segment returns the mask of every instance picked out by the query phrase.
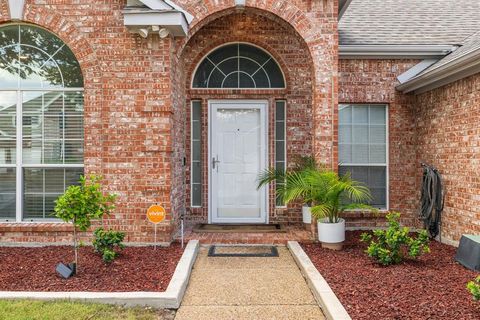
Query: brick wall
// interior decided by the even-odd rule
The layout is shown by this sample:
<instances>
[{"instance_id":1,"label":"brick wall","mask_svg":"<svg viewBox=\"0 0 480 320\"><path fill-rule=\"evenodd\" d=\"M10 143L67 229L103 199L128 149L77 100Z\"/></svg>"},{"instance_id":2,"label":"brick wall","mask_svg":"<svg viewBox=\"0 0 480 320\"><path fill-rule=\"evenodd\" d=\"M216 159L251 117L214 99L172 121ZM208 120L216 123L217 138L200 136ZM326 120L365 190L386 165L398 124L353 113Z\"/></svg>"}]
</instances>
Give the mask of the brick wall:
<instances>
[{"instance_id":1,"label":"brick wall","mask_svg":"<svg viewBox=\"0 0 480 320\"><path fill-rule=\"evenodd\" d=\"M171 196L177 189L172 187L180 178L172 175L172 168L182 153L181 148L174 148L173 137L179 135L174 129L173 105L171 95L171 58L172 44L170 39L160 40L157 35L144 39L131 33L124 27L122 12L125 4L124 0L97 1L94 6L75 0L56 1L26 0L24 21L44 27L60 37L74 52L81 65L85 81L85 172L103 174L107 190L119 194L117 208L111 218L104 221L113 228L127 232L126 240L133 242L151 242L153 238L153 226L145 221L146 208L156 202L165 205L168 213L167 221L158 227L160 241L170 241L173 228L171 212L180 208L171 204ZM45 224L31 227L29 232L2 224L0 228L0 241L40 241L48 234L51 241L64 240L65 227L57 224ZM5 0L0 2L0 21L9 19L4 17Z\"/></svg>"},{"instance_id":2,"label":"brick wall","mask_svg":"<svg viewBox=\"0 0 480 320\"><path fill-rule=\"evenodd\" d=\"M444 178L446 190L445 208L443 215L443 228L442 232L443 240L454 243L458 242L462 234L480 234L480 179L479 175L480 157L480 74L478 74L417 96L415 104L416 108L417 146L418 144L417 163L424 162L437 167ZM420 183L421 171L417 171L417 178Z\"/></svg>"},{"instance_id":3,"label":"brick wall","mask_svg":"<svg viewBox=\"0 0 480 320\"><path fill-rule=\"evenodd\" d=\"M312 63L305 43L289 25L272 15L268 16L264 14L260 15L254 10L248 9L241 12L235 12L212 21L197 32L189 41L183 53L184 64L188 68L185 86L187 91L188 101L185 109L189 110L191 100L202 100L203 117L202 136L204 142L202 146L203 176L203 208L191 208L188 216L190 220L207 222L208 216L208 143L208 99L247 99L268 100L269 138L268 148L269 152L269 165L273 167L275 157L274 136L275 100L287 100L287 157L290 161L297 155L307 155L312 153L313 130L312 117ZM208 52L220 45L231 42L247 42L258 46L268 51L277 61L285 74L287 89L261 90L237 90L189 89L194 70L198 64ZM299 206L293 206L288 209L275 209L275 201L273 188L270 192L270 222L295 223L301 222ZM190 175L188 172L187 187L187 207L190 202ZM187 126L187 150L190 150L190 126ZM186 120L190 121L190 115L188 111Z\"/></svg>"},{"instance_id":4,"label":"brick wall","mask_svg":"<svg viewBox=\"0 0 480 320\"><path fill-rule=\"evenodd\" d=\"M85 81L85 169L87 173L103 174L106 190L119 194L117 208L111 218L103 222L113 228L127 232L126 240L132 242L151 242L153 237L153 226L145 221L145 210L152 204L158 202L165 205L168 213L166 222L159 226L159 241L170 241L178 223L177 217L184 211L186 200L184 158L186 149L185 137L187 92L184 84L188 82L184 62L188 62L184 53L193 37L214 19L228 16L237 17L243 14L231 15L237 11L233 0L217 1L176 1L196 16L186 39L160 39L155 34L145 39L128 32L123 23L124 0L96 1L94 6L78 0L26 0L24 21L44 27L58 36L72 49L80 63ZM250 22L252 28L271 20L286 30L292 43L283 43L288 46L298 45L302 48L296 57L264 36L262 41L282 60L282 55L287 55L286 62L303 61L299 70L293 70L291 77L292 90L281 93L295 103L289 106L295 121L309 117L311 121L298 124L305 128L291 134L303 136L307 141L294 147L305 152L313 151L322 162L333 163L334 152L333 127L336 107L338 38L337 31L338 0L304 1L252 1L247 1L246 11L256 11L259 20ZM63 241L69 238L65 225L52 223L27 226L12 224L0 224L0 241ZM0 22L9 21L6 0L0 0ZM263 96L273 100L271 92L263 92ZM227 97L246 97L237 92ZM255 42L255 37L246 38ZM311 108L301 108L310 104ZM276 31L277 41L280 34Z\"/></svg>"},{"instance_id":5,"label":"brick wall","mask_svg":"<svg viewBox=\"0 0 480 320\"><path fill-rule=\"evenodd\" d=\"M414 226L418 224L416 217L416 211L418 207L418 189L417 182L419 163L416 159L415 136L415 115L413 105L413 96L398 92L394 87L399 83L395 78L419 62L414 60L405 60L341 59L339 66L339 103L374 103L387 104L389 113L389 204L390 210L402 212L403 216L403 223ZM347 223L348 227L363 228L375 227L384 225L383 213L378 217L368 213L348 213Z\"/></svg>"}]
</instances>

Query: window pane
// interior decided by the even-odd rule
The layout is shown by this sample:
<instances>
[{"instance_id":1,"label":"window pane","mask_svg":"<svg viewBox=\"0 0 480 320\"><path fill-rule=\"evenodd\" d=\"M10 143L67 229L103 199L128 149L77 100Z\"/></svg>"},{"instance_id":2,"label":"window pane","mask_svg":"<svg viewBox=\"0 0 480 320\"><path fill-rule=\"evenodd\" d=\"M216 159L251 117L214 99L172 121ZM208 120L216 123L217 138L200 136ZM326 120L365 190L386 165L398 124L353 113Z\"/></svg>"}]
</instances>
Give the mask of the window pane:
<instances>
[{"instance_id":1,"label":"window pane","mask_svg":"<svg viewBox=\"0 0 480 320\"><path fill-rule=\"evenodd\" d=\"M341 105L339 107L339 123L346 124L351 124L352 122L352 110L351 106Z\"/></svg>"},{"instance_id":2,"label":"window pane","mask_svg":"<svg viewBox=\"0 0 480 320\"><path fill-rule=\"evenodd\" d=\"M201 150L202 146L201 127L201 101L192 101L191 106L191 129L192 127L191 137L191 204L193 206L201 206L202 172Z\"/></svg>"},{"instance_id":3,"label":"window pane","mask_svg":"<svg viewBox=\"0 0 480 320\"><path fill-rule=\"evenodd\" d=\"M9 25L0 28L0 88L39 89L57 87L83 87L83 78L80 66L72 51L57 37L44 29L30 25Z\"/></svg>"},{"instance_id":4,"label":"window pane","mask_svg":"<svg viewBox=\"0 0 480 320\"><path fill-rule=\"evenodd\" d=\"M353 179L362 182L368 186L374 199L370 204L380 208L386 208L387 194L386 166L387 158L386 106L378 105L339 105L339 173L343 174L350 171ZM346 166L341 164L355 164L355 166ZM370 163L375 166L369 166Z\"/></svg>"},{"instance_id":5,"label":"window pane","mask_svg":"<svg viewBox=\"0 0 480 320\"><path fill-rule=\"evenodd\" d=\"M0 28L0 88L17 88L19 81L18 73L19 67L19 60L18 60L20 49L18 44L19 32L19 25L8 25Z\"/></svg>"},{"instance_id":6,"label":"window pane","mask_svg":"<svg viewBox=\"0 0 480 320\"><path fill-rule=\"evenodd\" d=\"M5 164L16 164L16 113L17 93L12 91L0 91L0 165Z\"/></svg>"},{"instance_id":7,"label":"window pane","mask_svg":"<svg viewBox=\"0 0 480 320\"><path fill-rule=\"evenodd\" d=\"M192 86L195 88L284 88L285 84L282 72L275 60L262 50L253 46L245 44L230 44L217 49L208 55L199 65L194 76Z\"/></svg>"},{"instance_id":8,"label":"window pane","mask_svg":"<svg viewBox=\"0 0 480 320\"><path fill-rule=\"evenodd\" d=\"M285 101L276 101L275 120L275 169L284 171L286 166L286 156L285 152L286 148L286 134L285 130L286 114L286 105ZM276 206L284 206L284 203L276 196ZM283 184L283 181L276 181L277 188Z\"/></svg>"},{"instance_id":9,"label":"window pane","mask_svg":"<svg viewBox=\"0 0 480 320\"><path fill-rule=\"evenodd\" d=\"M373 199L370 203L370 205L380 208L386 208L386 167L379 167L357 166L339 166L339 174L343 175L349 172L354 180L364 183L370 190L372 194Z\"/></svg>"},{"instance_id":10,"label":"window pane","mask_svg":"<svg viewBox=\"0 0 480 320\"><path fill-rule=\"evenodd\" d=\"M65 190L70 185L77 185L81 175L83 174L83 168L50 168L46 169L34 168L24 168L24 219L49 218L54 218L53 214L54 202Z\"/></svg>"},{"instance_id":11,"label":"window pane","mask_svg":"<svg viewBox=\"0 0 480 320\"><path fill-rule=\"evenodd\" d=\"M358 124L368 124L369 119L369 115L368 106L362 105L356 105L351 109L353 110L352 115L352 122Z\"/></svg>"},{"instance_id":12,"label":"window pane","mask_svg":"<svg viewBox=\"0 0 480 320\"><path fill-rule=\"evenodd\" d=\"M15 219L16 213L16 172L15 168L0 168L0 219Z\"/></svg>"}]
</instances>

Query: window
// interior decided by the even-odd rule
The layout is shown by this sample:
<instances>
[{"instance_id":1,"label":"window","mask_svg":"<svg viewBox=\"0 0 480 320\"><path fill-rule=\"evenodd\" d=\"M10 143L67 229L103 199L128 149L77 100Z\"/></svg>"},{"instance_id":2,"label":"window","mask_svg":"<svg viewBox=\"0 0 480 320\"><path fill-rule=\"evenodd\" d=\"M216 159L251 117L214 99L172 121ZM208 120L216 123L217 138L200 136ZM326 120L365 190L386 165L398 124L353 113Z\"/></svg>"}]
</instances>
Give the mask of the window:
<instances>
[{"instance_id":1,"label":"window","mask_svg":"<svg viewBox=\"0 0 480 320\"><path fill-rule=\"evenodd\" d=\"M269 54L255 46L241 43L236 43L223 46L215 50L205 57L196 70L193 80L192 87L198 88L285 88L285 83L282 71L274 59Z\"/></svg>"},{"instance_id":2,"label":"window","mask_svg":"<svg viewBox=\"0 0 480 320\"><path fill-rule=\"evenodd\" d=\"M387 170L388 166L387 145L387 106L383 105L339 105L339 173L344 174L350 172L353 179L362 182L371 189L373 199L371 205L383 209L387 209L387 198L388 194L387 187L388 175Z\"/></svg>"},{"instance_id":3,"label":"window","mask_svg":"<svg viewBox=\"0 0 480 320\"><path fill-rule=\"evenodd\" d=\"M201 150L202 146L201 141L201 127L202 129L201 121L202 117L201 116L202 110L201 105L201 101L192 101L191 108L191 207L201 207L202 203L201 194L202 196L202 173Z\"/></svg>"},{"instance_id":4,"label":"window","mask_svg":"<svg viewBox=\"0 0 480 320\"><path fill-rule=\"evenodd\" d=\"M275 169L285 171L286 169L286 105L285 101L276 101L275 118ZM278 196L276 199L276 206L281 207L285 206L285 205ZM276 181L277 186L284 184L284 181Z\"/></svg>"},{"instance_id":5,"label":"window","mask_svg":"<svg viewBox=\"0 0 480 320\"><path fill-rule=\"evenodd\" d=\"M69 185L77 183L83 172L83 79L79 64L72 52L60 39L49 32L38 27L20 24L12 24L0 28L0 219L14 221L53 218L52 214L55 200Z\"/></svg>"}]
</instances>

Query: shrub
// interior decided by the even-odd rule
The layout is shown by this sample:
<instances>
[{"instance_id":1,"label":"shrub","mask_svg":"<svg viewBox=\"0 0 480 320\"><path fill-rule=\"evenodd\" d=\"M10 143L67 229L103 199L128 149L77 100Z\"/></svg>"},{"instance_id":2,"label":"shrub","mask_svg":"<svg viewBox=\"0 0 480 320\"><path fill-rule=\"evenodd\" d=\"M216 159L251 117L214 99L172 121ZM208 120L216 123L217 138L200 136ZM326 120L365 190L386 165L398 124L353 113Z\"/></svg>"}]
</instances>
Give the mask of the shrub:
<instances>
[{"instance_id":1,"label":"shrub","mask_svg":"<svg viewBox=\"0 0 480 320\"><path fill-rule=\"evenodd\" d=\"M387 230L374 230L373 235L368 233L363 233L361 237L361 241L369 243L366 253L380 264L384 265L399 264L403 259L403 252L406 251L408 256L409 257L414 259L420 256L421 254L430 252L428 245L429 238L427 232L423 230L419 232L416 238L414 238L409 235L410 229L406 227L401 227L399 221L400 213L391 212L386 216L388 224Z\"/></svg>"},{"instance_id":2,"label":"shrub","mask_svg":"<svg viewBox=\"0 0 480 320\"><path fill-rule=\"evenodd\" d=\"M104 262L109 263L113 261L117 257L118 253L114 250L117 248L123 249L125 247L122 243L125 237L125 233L111 230L105 230L102 228L97 228L94 232L94 239L92 243L94 248L95 252L100 253Z\"/></svg>"},{"instance_id":3,"label":"shrub","mask_svg":"<svg viewBox=\"0 0 480 320\"><path fill-rule=\"evenodd\" d=\"M467 289L469 290L473 297L476 301L480 300L480 276L479 276L475 279L467 283Z\"/></svg>"},{"instance_id":4,"label":"shrub","mask_svg":"<svg viewBox=\"0 0 480 320\"><path fill-rule=\"evenodd\" d=\"M91 174L90 179L82 176L80 179L80 185L69 186L64 193L55 201L56 205L54 209L56 216L66 222L71 222L73 226L73 240L76 270L78 270L78 249L77 228L81 231L86 231L91 225L91 220L95 219L99 219L108 214L114 209L114 203L116 196L111 194L104 195L102 192L100 182L102 178Z\"/></svg>"}]
</instances>

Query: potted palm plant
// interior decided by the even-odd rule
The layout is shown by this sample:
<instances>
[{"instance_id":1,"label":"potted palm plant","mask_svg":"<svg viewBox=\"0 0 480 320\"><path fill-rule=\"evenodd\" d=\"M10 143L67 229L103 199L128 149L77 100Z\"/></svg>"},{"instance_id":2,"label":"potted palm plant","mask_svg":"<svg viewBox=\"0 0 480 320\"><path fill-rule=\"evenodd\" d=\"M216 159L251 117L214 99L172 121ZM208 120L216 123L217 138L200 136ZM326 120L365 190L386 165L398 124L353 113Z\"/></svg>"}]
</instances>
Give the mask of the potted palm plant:
<instances>
[{"instance_id":1,"label":"potted palm plant","mask_svg":"<svg viewBox=\"0 0 480 320\"><path fill-rule=\"evenodd\" d=\"M287 172L283 170L273 169L268 169L259 176L259 188L270 183L275 181L277 184L277 197L280 198L281 202L286 204L281 193L279 192L285 184L287 176ZM293 167L288 171L291 173L295 172L302 175L308 171L308 170L317 168L317 164L315 158L308 156L300 156L295 159ZM302 208L302 220L304 225L308 225L312 223L312 214L311 209L312 203L312 199L308 197L308 195L304 194L303 197L299 197L295 200L302 200L303 203Z\"/></svg>"},{"instance_id":2,"label":"potted palm plant","mask_svg":"<svg viewBox=\"0 0 480 320\"><path fill-rule=\"evenodd\" d=\"M323 247L340 250L345 239L345 221L341 216L343 211L351 209L374 209L363 203L371 200L371 194L368 188L359 182L352 180L349 174L342 176L331 170L318 166L299 170L288 170L282 173L272 170L268 170L262 173L259 178L259 187L272 181L282 179L283 183L277 186L277 195L286 203L296 200L301 199L312 204L311 213L317 219L318 229L318 237Z\"/></svg>"}]
</instances>

